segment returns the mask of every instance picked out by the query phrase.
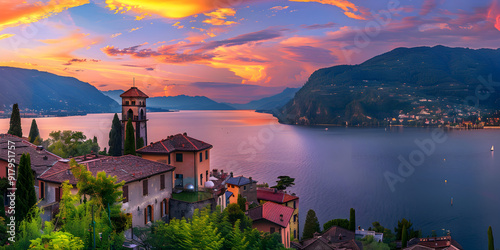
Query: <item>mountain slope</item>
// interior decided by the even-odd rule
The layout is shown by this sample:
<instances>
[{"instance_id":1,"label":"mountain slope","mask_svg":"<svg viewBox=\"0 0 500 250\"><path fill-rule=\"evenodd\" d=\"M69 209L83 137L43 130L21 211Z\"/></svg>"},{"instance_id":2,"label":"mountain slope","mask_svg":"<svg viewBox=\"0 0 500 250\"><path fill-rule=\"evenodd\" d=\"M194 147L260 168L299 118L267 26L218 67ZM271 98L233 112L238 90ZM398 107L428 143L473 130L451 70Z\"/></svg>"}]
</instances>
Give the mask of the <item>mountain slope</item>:
<instances>
[{"instance_id":1,"label":"mountain slope","mask_svg":"<svg viewBox=\"0 0 500 250\"><path fill-rule=\"evenodd\" d=\"M300 88L287 88L278 94L249 102L245 104L227 104L233 107L239 109L262 110L273 110L281 108L293 98L295 94Z\"/></svg>"},{"instance_id":2,"label":"mountain slope","mask_svg":"<svg viewBox=\"0 0 500 250\"><path fill-rule=\"evenodd\" d=\"M0 109L10 110L9 106L18 102L21 109L28 109L40 111L58 111L62 110L73 111L81 111L89 113L114 112L120 109L118 104L110 98L104 95L92 85L78 80L76 78L59 76L51 73L34 70L10 67L0 67L0 86L2 86L2 91L0 91Z\"/></svg>"},{"instance_id":3,"label":"mountain slope","mask_svg":"<svg viewBox=\"0 0 500 250\"><path fill-rule=\"evenodd\" d=\"M431 113L433 119L443 119L454 116L474 115L480 111L487 112L500 108L500 84L486 84L495 86L477 87L485 84L481 79L487 79L491 75L493 82L500 82L500 49L480 49L452 48L441 46L433 47L399 48L373 58L359 65L341 65L318 70L312 74L302 89L298 91L294 98L276 114L281 122L292 124L325 124L376 125L402 114L414 115ZM479 95L488 97L481 99L478 107L471 101ZM476 88L480 88L477 96Z\"/></svg>"}]
</instances>

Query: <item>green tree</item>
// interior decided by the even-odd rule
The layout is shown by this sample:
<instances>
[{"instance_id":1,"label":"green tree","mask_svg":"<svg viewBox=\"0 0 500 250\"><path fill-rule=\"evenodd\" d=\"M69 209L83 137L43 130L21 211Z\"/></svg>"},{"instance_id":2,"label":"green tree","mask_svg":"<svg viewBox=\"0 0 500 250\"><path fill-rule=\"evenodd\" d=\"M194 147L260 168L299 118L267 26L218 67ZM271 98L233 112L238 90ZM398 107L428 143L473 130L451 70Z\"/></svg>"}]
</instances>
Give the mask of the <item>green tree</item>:
<instances>
[{"instance_id":1,"label":"green tree","mask_svg":"<svg viewBox=\"0 0 500 250\"><path fill-rule=\"evenodd\" d=\"M356 230L356 224L355 213L355 209L353 208L351 208L350 211L349 229L349 230L354 231Z\"/></svg>"},{"instance_id":2,"label":"green tree","mask_svg":"<svg viewBox=\"0 0 500 250\"><path fill-rule=\"evenodd\" d=\"M242 211L246 211L246 199L241 196L241 194L238 194L237 203L240 208Z\"/></svg>"},{"instance_id":3,"label":"green tree","mask_svg":"<svg viewBox=\"0 0 500 250\"><path fill-rule=\"evenodd\" d=\"M20 114L17 102L16 104L13 105L13 107L10 122L10 127L8 131L8 134L14 135L20 137L22 137L22 132Z\"/></svg>"},{"instance_id":4,"label":"green tree","mask_svg":"<svg viewBox=\"0 0 500 250\"><path fill-rule=\"evenodd\" d=\"M488 234L488 250L492 250L496 249L494 247L494 240L491 226L490 225L487 232Z\"/></svg>"},{"instance_id":5,"label":"green tree","mask_svg":"<svg viewBox=\"0 0 500 250\"><path fill-rule=\"evenodd\" d=\"M69 233L65 232L51 232L42 236L31 241L30 249L76 249L74 250L84 249L84 244L82 240L78 237L76 237Z\"/></svg>"},{"instance_id":6,"label":"green tree","mask_svg":"<svg viewBox=\"0 0 500 250\"><path fill-rule=\"evenodd\" d=\"M136 155L136 149L134 128L132 124L132 119L131 121L130 117L126 125L126 130L125 134L126 134L124 146L124 155L128 155L128 154L132 155Z\"/></svg>"},{"instance_id":7,"label":"green tree","mask_svg":"<svg viewBox=\"0 0 500 250\"><path fill-rule=\"evenodd\" d=\"M363 249L366 250L389 250L391 249L388 244L387 244L380 242L375 241L373 236L372 235L368 235L361 239L363 245ZM385 235L384 236L385 238Z\"/></svg>"},{"instance_id":8,"label":"green tree","mask_svg":"<svg viewBox=\"0 0 500 250\"><path fill-rule=\"evenodd\" d=\"M252 224L251 219L247 216L245 214L238 204L229 204L224 211L223 215L228 217L228 221L230 222L233 227L238 219L239 221L240 219L240 226L241 230L244 230L250 228Z\"/></svg>"},{"instance_id":9,"label":"green tree","mask_svg":"<svg viewBox=\"0 0 500 250\"><path fill-rule=\"evenodd\" d=\"M307 214L303 232L303 236L302 240L313 238L314 233L316 232L320 232L320 225L318 219L314 210L310 209Z\"/></svg>"},{"instance_id":10,"label":"green tree","mask_svg":"<svg viewBox=\"0 0 500 250\"><path fill-rule=\"evenodd\" d=\"M403 225L404 226L406 226L406 228L408 231L408 236L411 238L419 237L419 232L412 229L413 224L409 221L404 218L400 221L398 221L398 225L397 226L394 230L396 234L396 240L401 240L402 236Z\"/></svg>"},{"instance_id":11,"label":"green tree","mask_svg":"<svg viewBox=\"0 0 500 250\"><path fill-rule=\"evenodd\" d=\"M33 143L34 143L36 139L40 137L39 128L38 130L37 124L35 119L33 119L31 125L31 126L29 134L29 138L28 136L30 142Z\"/></svg>"},{"instance_id":12,"label":"green tree","mask_svg":"<svg viewBox=\"0 0 500 250\"><path fill-rule=\"evenodd\" d=\"M97 154L99 153L100 149L97 138L98 137L94 136L92 142L91 148L91 152Z\"/></svg>"},{"instance_id":13,"label":"green tree","mask_svg":"<svg viewBox=\"0 0 500 250\"><path fill-rule=\"evenodd\" d=\"M287 188L292 186L295 185L294 181L295 179L288 176L279 176L277 182L276 180L277 184L276 185L271 187L271 188L275 188L279 190L286 190Z\"/></svg>"},{"instance_id":14,"label":"green tree","mask_svg":"<svg viewBox=\"0 0 500 250\"><path fill-rule=\"evenodd\" d=\"M138 137L137 140L137 147L135 148L139 149L143 147L144 147L144 139L142 137Z\"/></svg>"},{"instance_id":15,"label":"green tree","mask_svg":"<svg viewBox=\"0 0 500 250\"><path fill-rule=\"evenodd\" d=\"M77 131L68 131L52 131L49 135L49 139L47 139L48 147L47 145L47 150L51 152L64 158L86 155L92 152L98 152L99 146L97 142L97 138L91 139L87 139L83 132Z\"/></svg>"},{"instance_id":16,"label":"green tree","mask_svg":"<svg viewBox=\"0 0 500 250\"><path fill-rule=\"evenodd\" d=\"M323 232L325 232L329 229L334 226L337 226L342 228L347 229L349 230L350 224L349 225L349 220L345 219L334 219L327 222L323 225Z\"/></svg>"},{"instance_id":17,"label":"green tree","mask_svg":"<svg viewBox=\"0 0 500 250\"><path fill-rule=\"evenodd\" d=\"M122 147L123 138L122 131L122 125L119 119L117 114L115 113L112 123L112 126L109 135L109 140L108 144L109 148L108 154L112 156L121 156L123 148Z\"/></svg>"},{"instance_id":18,"label":"green tree","mask_svg":"<svg viewBox=\"0 0 500 250\"><path fill-rule=\"evenodd\" d=\"M407 225L403 225L402 232L402 241L401 239L402 248L406 248L407 247L408 237L408 232L406 226Z\"/></svg>"},{"instance_id":19,"label":"green tree","mask_svg":"<svg viewBox=\"0 0 500 250\"><path fill-rule=\"evenodd\" d=\"M16 204L16 220L18 223L23 220L27 218L29 212L34 205L35 205L37 201L34 184L34 179L33 172L31 168L31 162L29 154L23 154L20 159L19 166L18 178L16 184L16 194L15 198Z\"/></svg>"}]
</instances>

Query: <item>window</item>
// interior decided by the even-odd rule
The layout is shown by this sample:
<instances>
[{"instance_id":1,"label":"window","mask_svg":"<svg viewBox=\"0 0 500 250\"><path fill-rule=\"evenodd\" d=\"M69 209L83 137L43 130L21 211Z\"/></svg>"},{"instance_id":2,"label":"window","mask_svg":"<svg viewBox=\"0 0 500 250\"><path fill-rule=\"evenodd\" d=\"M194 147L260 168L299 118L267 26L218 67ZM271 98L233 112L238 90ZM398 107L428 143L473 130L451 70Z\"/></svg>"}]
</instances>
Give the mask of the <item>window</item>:
<instances>
[{"instance_id":1,"label":"window","mask_svg":"<svg viewBox=\"0 0 500 250\"><path fill-rule=\"evenodd\" d=\"M203 174L200 174L200 185L204 184L203 183Z\"/></svg>"},{"instance_id":2,"label":"window","mask_svg":"<svg viewBox=\"0 0 500 250\"><path fill-rule=\"evenodd\" d=\"M293 208L296 209L296 201L293 201Z\"/></svg>"},{"instance_id":3,"label":"window","mask_svg":"<svg viewBox=\"0 0 500 250\"><path fill-rule=\"evenodd\" d=\"M294 215L293 220L293 222L296 222L297 220L297 215Z\"/></svg>"},{"instance_id":4,"label":"window","mask_svg":"<svg viewBox=\"0 0 500 250\"><path fill-rule=\"evenodd\" d=\"M207 161L208 157L208 150L206 150L205 153L205 158Z\"/></svg>"},{"instance_id":5,"label":"window","mask_svg":"<svg viewBox=\"0 0 500 250\"><path fill-rule=\"evenodd\" d=\"M40 188L39 186L40 194L40 199L44 199L45 197L45 186L44 182L40 182Z\"/></svg>"},{"instance_id":6,"label":"window","mask_svg":"<svg viewBox=\"0 0 500 250\"><path fill-rule=\"evenodd\" d=\"M206 180L209 181L208 173L208 169L206 172Z\"/></svg>"},{"instance_id":7,"label":"window","mask_svg":"<svg viewBox=\"0 0 500 250\"><path fill-rule=\"evenodd\" d=\"M165 175L163 174L164 175L160 175L160 190L166 189L165 188Z\"/></svg>"},{"instance_id":8,"label":"window","mask_svg":"<svg viewBox=\"0 0 500 250\"><path fill-rule=\"evenodd\" d=\"M171 164L171 157L169 153L168 156L168 164Z\"/></svg>"},{"instance_id":9,"label":"window","mask_svg":"<svg viewBox=\"0 0 500 250\"><path fill-rule=\"evenodd\" d=\"M296 229L295 231L294 229L294 239L297 239Z\"/></svg>"},{"instance_id":10,"label":"window","mask_svg":"<svg viewBox=\"0 0 500 250\"><path fill-rule=\"evenodd\" d=\"M275 232L275 228L274 227L270 227L270 232L271 234Z\"/></svg>"},{"instance_id":11,"label":"window","mask_svg":"<svg viewBox=\"0 0 500 250\"><path fill-rule=\"evenodd\" d=\"M243 186L243 190L246 190L246 186Z\"/></svg>"},{"instance_id":12,"label":"window","mask_svg":"<svg viewBox=\"0 0 500 250\"><path fill-rule=\"evenodd\" d=\"M61 198L61 187L57 187L55 190L55 198L56 202L59 202Z\"/></svg>"},{"instance_id":13,"label":"window","mask_svg":"<svg viewBox=\"0 0 500 250\"><path fill-rule=\"evenodd\" d=\"M125 101L125 105L129 105L129 101Z\"/></svg>"},{"instance_id":14,"label":"window","mask_svg":"<svg viewBox=\"0 0 500 250\"><path fill-rule=\"evenodd\" d=\"M153 222L154 218L153 213L153 207L150 205L148 205L144 212L145 218L145 224L147 224L149 222Z\"/></svg>"},{"instance_id":15,"label":"window","mask_svg":"<svg viewBox=\"0 0 500 250\"><path fill-rule=\"evenodd\" d=\"M135 101L131 101L131 105L135 105L137 103Z\"/></svg>"},{"instance_id":16,"label":"window","mask_svg":"<svg viewBox=\"0 0 500 250\"><path fill-rule=\"evenodd\" d=\"M183 162L183 154L181 153L176 153L176 162Z\"/></svg>"},{"instance_id":17,"label":"window","mask_svg":"<svg viewBox=\"0 0 500 250\"><path fill-rule=\"evenodd\" d=\"M123 186L122 188L123 194L123 198L124 198L123 202L125 203L129 201L128 188L128 186Z\"/></svg>"},{"instance_id":18,"label":"window","mask_svg":"<svg viewBox=\"0 0 500 250\"><path fill-rule=\"evenodd\" d=\"M148 194L148 181L147 179L143 181L143 196L147 196Z\"/></svg>"},{"instance_id":19,"label":"window","mask_svg":"<svg viewBox=\"0 0 500 250\"><path fill-rule=\"evenodd\" d=\"M199 160L201 163L203 159L203 155L200 151L199 156Z\"/></svg>"}]
</instances>

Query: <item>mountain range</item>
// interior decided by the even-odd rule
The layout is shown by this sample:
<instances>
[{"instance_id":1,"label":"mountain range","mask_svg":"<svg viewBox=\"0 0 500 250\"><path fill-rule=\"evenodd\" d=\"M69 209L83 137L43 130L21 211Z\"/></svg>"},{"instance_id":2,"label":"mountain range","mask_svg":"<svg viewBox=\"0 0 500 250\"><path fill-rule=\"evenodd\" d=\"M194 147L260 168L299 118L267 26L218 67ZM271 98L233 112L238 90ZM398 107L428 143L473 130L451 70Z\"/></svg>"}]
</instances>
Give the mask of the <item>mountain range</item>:
<instances>
[{"instance_id":1,"label":"mountain range","mask_svg":"<svg viewBox=\"0 0 500 250\"><path fill-rule=\"evenodd\" d=\"M33 110L47 112L53 111L58 112L62 110L69 112L100 113L107 112L115 112L120 110L120 106L110 98L104 95L97 89L88 83L80 81L72 77L66 77L36 70L8 67L0 67L0 85L3 89L0 92L0 109L10 113L10 106L15 103L18 103L21 110Z\"/></svg>"},{"instance_id":2,"label":"mountain range","mask_svg":"<svg viewBox=\"0 0 500 250\"><path fill-rule=\"evenodd\" d=\"M227 103L229 105L237 109L253 110L266 111L270 111L278 109L282 107L289 101L294 98L295 93L301 88L285 88L281 93L268 97L263 98L258 100L251 101L245 104L241 104Z\"/></svg>"},{"instance_id":3,"label":"mountain range","mask_svg":"<svg viewBox=\"0 0 500 250\"><path fill-rule=\"evenodd\" d=\"M453 48L442 46L429 47L398 48L370 59L358 65L342 65L316 70L305 84L288 103L275 114L282 123L311 125L316 124L359 125L375 125L389 121L398 121L400 117L423 117L429 120L445 120L488 113L500 109L500 49L481 49Z\"/></svg>"}]
</instances>

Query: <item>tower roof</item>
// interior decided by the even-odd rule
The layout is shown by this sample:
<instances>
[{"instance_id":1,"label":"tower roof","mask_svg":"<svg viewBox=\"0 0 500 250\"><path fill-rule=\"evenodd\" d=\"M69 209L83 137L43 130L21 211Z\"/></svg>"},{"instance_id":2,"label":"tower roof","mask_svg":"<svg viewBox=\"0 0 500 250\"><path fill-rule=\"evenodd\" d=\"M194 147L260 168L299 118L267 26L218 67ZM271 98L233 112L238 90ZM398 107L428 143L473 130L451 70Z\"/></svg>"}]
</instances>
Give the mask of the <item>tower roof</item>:
<instances>
[{"instance_id":1,"label":"tower roof","mask_svg":"<svg viewBox=\"0 0 500 250\"><path fill-rule=\"evenodd\" d=\"M136 87L131 87L130 89L126 91L122 94L121 93L120 97L138 97L149 98L149 96L148 96Z\"/></svg>"}]
</instances>

